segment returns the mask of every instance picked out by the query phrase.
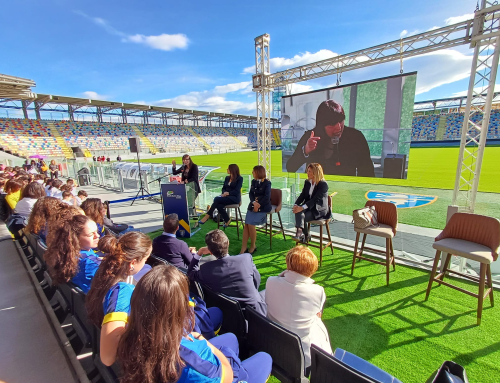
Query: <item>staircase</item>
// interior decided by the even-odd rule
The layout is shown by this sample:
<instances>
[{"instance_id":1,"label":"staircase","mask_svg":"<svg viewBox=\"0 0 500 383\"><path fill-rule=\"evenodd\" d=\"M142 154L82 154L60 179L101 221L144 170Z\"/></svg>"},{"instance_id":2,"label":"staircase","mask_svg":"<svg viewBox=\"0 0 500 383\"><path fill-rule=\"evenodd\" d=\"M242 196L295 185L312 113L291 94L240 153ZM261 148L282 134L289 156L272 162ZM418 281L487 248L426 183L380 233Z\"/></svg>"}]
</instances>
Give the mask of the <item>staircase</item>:
<instances>
[{"instance_id":1,"label":"staircase","mask_svg":"<svg viewBox=\"0 0 500 383\"><path fill-rule=\"evenodd\" d=\"M235 136L231 134L228 130L224 128L219 128L222 130L239 145L243 148L247 146L240 140Z\"/></svg>"},{"instance_id":2,"label":"staircase","mask_svg":"<svg viewBox=\"0 0 500 383\"><path fill-rule=\"evenodd\" d=\"M198 134L190 127L188 126L183 127L186 128L192 135L198 139L205 149L210 150L212 149L210 145Z\"/></svg>"},{"instance_id":3,"label":"staircase","mask_svg":"<svg viewBox=\"0 0 500 383\"><path fill-rule=\"evenodd\" d=\"M133 125L131 126L137 135L138 137L139 135L142 144L146 146L149 150L151 154L155 154L159 152L159 151L153 144L142 132L137 126Z\"/></svg>"},{"instance_id":4,"label":"staircase","mask_svg":"<svg viewBox=\"0 0 500 383\"><path fill-rule=\"evenodd\" d=\"M84 156L88 158L92 157L92 153L87 149L85 148L83 152L84 152Z\"/></svg>"},{"instance_id":5,"label":"staircase","mask_svg":"<svg viewBox=\"0 0 500 383\"><path fill-rule=\"evenodd\" d=\"M272 134L273 134L276 145L277 146L281 146L281 139L279 134L278 133L277 129L272 129Z\"/></svg>"},{"instance_id":6,"label":"staircase","mask_svg":"<svg viewBox=\"0 0 500 383\"><path fill-rule=\"evenodd\" d=\"M441 115L439 121L438 126L436 130L436 136L435 140L438 141L444 140L443 139L443 137L446 131L446 125L447 115Z\"/></svg>"},{"instance_id":7,"label":"staircase","mask_svg":"<svg viewBox=\"0 0 500 383\"><path fill-rule=\"evenodd\" d=\"M66 144L66 141L65 141L57 127L52 123L54 122L47 121L46 124L47 126L50 130L52 135L56 140L57 144L60 146L65 157L65 158L69 159L73 159L74 157L73 152L70 147Z\"/></svg>"}]
</instances>

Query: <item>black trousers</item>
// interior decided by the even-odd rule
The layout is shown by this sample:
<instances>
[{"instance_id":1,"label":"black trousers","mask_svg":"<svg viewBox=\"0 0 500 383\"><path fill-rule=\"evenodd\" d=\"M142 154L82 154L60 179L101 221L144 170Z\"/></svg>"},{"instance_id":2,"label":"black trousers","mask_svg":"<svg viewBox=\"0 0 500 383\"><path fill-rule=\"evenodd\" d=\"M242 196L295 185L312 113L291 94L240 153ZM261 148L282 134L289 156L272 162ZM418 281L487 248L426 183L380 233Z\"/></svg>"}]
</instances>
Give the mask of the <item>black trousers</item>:
<instances>
[{"instance_id":1,"label":"black trousers","mask_svg":"<svg viewBox=\"0 0 500 383\"><path fill-rule=\"evenodd\" d=\"M295 219L296 223L295 227L303 229L303 232L306 237L308 234L307 223L314 220L315 219L313 214L310 210L306 209L308 210L303 210L302 212L298 213L295 214Z\"/></svg>"},{"instance_id":2,"label":"black trousers","mask_svg":"<svg viewBox=\"0 0 500 383\"><path fill-rule=\"evenodd\" d=\"M58 171L57 171L52 172L51 170L51 179L58 179Z\"/></svg>"},{"instance_id":3,"label":"black trousers","mask_svg":"<svg viewBox=\"0 0 500 383\"><path fill-rule=\"evenodd\" d=\"M222 222L226 222L229 220L229 216L224 206L236 204L235 203L232 198L228 197L214 197L214 201L209 210L207 213L210 217L212 217L215 210L217 210L221 217L222 221Z\"/></svg>"}]
</instances>

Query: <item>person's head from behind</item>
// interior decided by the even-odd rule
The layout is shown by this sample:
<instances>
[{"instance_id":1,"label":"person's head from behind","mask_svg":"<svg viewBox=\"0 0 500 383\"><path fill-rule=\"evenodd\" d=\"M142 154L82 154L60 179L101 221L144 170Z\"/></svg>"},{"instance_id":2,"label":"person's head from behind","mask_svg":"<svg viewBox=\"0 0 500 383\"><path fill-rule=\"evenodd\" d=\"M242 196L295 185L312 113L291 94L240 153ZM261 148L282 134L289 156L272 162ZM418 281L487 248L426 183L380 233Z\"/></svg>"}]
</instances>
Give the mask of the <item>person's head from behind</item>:
<instances>
[{"instance_id":1,"label":"person's head from behind","mask_svg":"<svg viewBox=\"0 0 500 383\"><path fill-rule=\"evenodd\" d=\"M229 248L229 240L225 233L221 230L216 229L211 231L206 234L205 238L205 242L209 251L213 255L218 259L223 257L228 254Z\"/></svg>"},{"instance_id":2,"label":"person's head from behind","mask_svg":"<svg viewBox=\"0 0 500 383\"><path fill-rule=\"evenodd\" d=\"M147 383L164 382L174 382L179 379L180 373L185 364L180 358L179 347L183 336L190 333L193 329L194 321L194 312L190 306L188 297L189 289L187 278L174 266L161 265L155 267L142 277L136 287L132 296L130 314L127 328L120 340L118 347L117 356L121 363L123 375L121 382L128 383L143 382Z\"/></svg>"},{"instance_id":3,"label":"person's head from behind","mask_svg":"<svg viewBox=\"0 0 500 383\"><path fill-rule=\"evenodd\" d=\"M57 179L55 180L53 180L50 185L51 185L49 189L51 190L53 189L57 189L59 190L63 184L63 182L61 180Z\"/></svg>"},{"instance_id":4,"label":"person's head from behind","mask_svg":"<svg viewBox=\"0 0 500 383\"><path fill-rule=\"evenodd\" d=\"M89 250L96 247L99 240L99 236L95 222L83 215L77 215L66 221L55 231L53 236L48 238L48 248L44 255L50 274L55 284L65 283L71 280L77 274L79 255L81 250Z\"/></svg>"},{"instance_id":5,"label":"person's head from behind","mask_svg":"<svg viewBox=\"0 0 500 383\"><path fill-rule=\"evenodd\" d=\"M325 140L331 140L332 143L338 143L344 129L345 113L342 106L333 100L325 100L319 106L316 115L316 126L315 130L320 137Z\"/></svg>"},{"instance_id":6,"label":"person's head from behind","mask_svg":"<svg viewBox=\"0 0 500 383\"><path fill-rule=\"evenodd\" d=\"M27 175L24 175L17 177L17 181L21 182L23 186L23 188L28 185L31 181L29 176Z\"/></svg>"},{"instance_id":7,"label":"person's head from behind","mask_svg":"<svg viewBox=\"0 0 500 383\"><path fill-rule=\"evenodd\" d=\"M307 277L311 277L318 269L318 261L316 255L307 247L302 246L298 245L291 249L287 254L286 259L287 269Z\"/></svg>"},{"instance_id":8,"label":"person's head from behind","mask_svg":"<svg viewBox=\"0 0 500 383\"><path fill-rule=\"evenodd\" d=\"M57 235L58 230L62 227L65 222L70 221L74 217L79 215L83 215L81 209L75 207L60 200L60 202L50 214L48 218L47 225L47 244L51 242Z\"/></svg>"},{"instance_id":9,"label":"person's head from behind","mask_svg":"<svg viewBox=\"0 0 500 383\"><path fill-rule=\"evenodd\" d=\"M317 184L321 181L324 180L324 175L322 167L319 163L310 163L307 167L307 175L309 180L315 184Z\"/></svg>"},{"instance_id":10,"label":"person's head from behind","mask_svg":"<svg viewBox=\"0 0 500 383\"><path fill-rule=\"evenodd\" d=\"M184 154L182 158L183 165L189 167L187 168L191 168L193 164L193 162L191 158L188 154Z\"/></svg>"},{"instance_id":11,"label":"person's head from behind","mask_svg":"<svg viewBox=\"0 0 500 383\"><path fill-rule=\"evenodd\" d=\"M252 174L253 174L254 179L258 180L262 180L266 179L266 169L261 165L256 165L258 166L254 166Z\"/></svg>"},{"instance_id":12,"label":"person's head from behind","mask_svg":"<svg viewBox=\"0 0 500 383\"><path fill-rule=\"evenodd\" d=\"M47 197L45 196L38 199L34 205L30 215L26 229L29 232L36 234L39 234L41 230L45 228L51 214L58 210L60 205L63 203L58 199L54 197Z\"/></svg>"},{"instance_id":13,"label":"person's head from behind","mask_svg":"<svg viewBox=\"0 0 500 383\"><path fill-rule=\"evenodd\" d=\"M4 189L7 194L13 194L18 192L22 189L23 185L24 184L20 181L16 179L11 179L6 182L5 187Z\"/></svg>"},{"instance_id":14,"label":"person's head from behind","mask_svg":"<svg viewBox=\"0 0 500 383\"><path fill-rule=\"evenodd\" d=\"M72 193L69 191L63 191L62 194L62 199L66 201L67 201L71 200L72 196Z\"/></svg>"},{"instance_id":15,"label":"person's head from behind","mask_svg":"<svg viewBox=\"0 0 500 383\"><path fill-rule=\"evenodd\" d=\"M22 199L27 198L38 199L45 196L45 191L42 185L41 185L37 182L30 182L23 190L21 196Z\"/></svg>"},{"instance_id":16,"label":"person's head from behind","mask_svg":"<svg viewBox=\"0 0 500 383\"><path fill-rule=\"evenodd\" d=\"M84 190L80 190L77 195L83 203L88 196L88 193Z\"/></svg>"},{"instance_id":17,"label":"person's head from behind","mask_svg":"<svg viewBox=\"0 0 500 383\"><path fill-rule=\"evenodd\" d=\"M164 232L172 234L175 234L179 227L179 219L177 214L173 213L166 216L163 223L163 228Z\"/></svg>"},{"instance_id":18,"label":"person's head from behind","mask_svg":"<svg viewBox=\"0 0 500 383\"><path fill-rule=\"evenodd\" d=\"M93 280L90 291L87 296L87 310L89 318L96 326L100 326L104 317L103 307L102 303L108 291L112 286L121 281L125 281L128 276L137 274L144 266L152 250L152 241L146 234L139 232L128 232L117 239L114 236L108 235L100 239L98 245L99 250L107 254L104 258Z\"/></svg>"},{"instance_id":19,"label":"person's head from behind","mask_svg":"<svg viewBox=\"0 0 500 383\"><path fill-rule=\"evenodd\" d=\"M85 215L92 219L98 224L103 225L103 218L106 213L106 208L102 202L99 198L87 198L82 203L80 207L85 211Z\"/></svg>"},{"instance_id":20,"label":"person's head from behind","mask_svg":"<svg viewBox=\"0 0 500 383\"><path fill-rule=\"evenodd\" d=\"M236 181L237 178L240 177L240 172L239 168L237 164L230 164L228 167L227 172L230 176L231 181Z\"/></svg>"}]
</instances>

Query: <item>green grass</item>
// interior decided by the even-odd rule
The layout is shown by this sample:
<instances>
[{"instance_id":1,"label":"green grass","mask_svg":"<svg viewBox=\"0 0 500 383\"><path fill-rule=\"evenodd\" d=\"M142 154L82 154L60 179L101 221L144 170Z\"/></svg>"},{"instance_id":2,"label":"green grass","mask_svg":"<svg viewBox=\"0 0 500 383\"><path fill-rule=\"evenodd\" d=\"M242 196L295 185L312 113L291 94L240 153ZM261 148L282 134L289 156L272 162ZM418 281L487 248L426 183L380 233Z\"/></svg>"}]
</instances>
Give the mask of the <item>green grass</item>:
<instances>
[{"instance_id":1,"label":"green grass","mask_svg":"<svg viewBox=\"0 0 500 383\"><path fill-rule=\"evenodd\" d=\"M451 204L458 157L459 148L412 148L410 152L408 179L400 180L377 178L363 178L336 176L325 176L330 181L330 190L339 192L334 199L333 212L351 215L353 210L362 207L366 203L365 193L371 190L420 194L438 196L437 202L423 207L408 209L399 209L399 222L407 224L440 229L444 227L446 221L447 207ZM476 213L500 218L500 167L497 162L500 155L500 147L486 147L476 204ZM209 178L222 178L229 163L238 163L242 174L251 174L252 168L257 162L257 152L241 152L224 154L193 156L193 161L199 165L218 166L222 168L210 174ZM295 177L294 173L285 173L281 171L281 151L272 151L272 176L276 183L279 177L289 177L289 182L293 182ZM170 163L173 158L144 159L145 162ZM175 160L180 164L181 159L177 156Z\"/></svg>"},{"instance_id":2,"label":"green grass","mask_svg":"<svg viewBox=\"0 0 500 383\"><path fill-rule=\"evenodd\" d=\"M334 256L328 251L324 256L323 265L313 277L317 283L325 288L327 299L323 316L323 320L329 332L332 349L341 348L360 356L407 383L424 383L446 359L465 366L470 382L492 383L500 381L500 339L497 334L500 323L500 307L490 307L489 299L485 301L481 327L476 325L476 315L477 299L443 286L433 288L428 301L423 301L430 274L425 271L397 265L396 271L390 273L390 286L385 285L385 267L364 261L357 264L354 275L350 275L352 253L335 249ZM254 261L262 277L260 289L264 289L267 277L277 275L286 268L285 255L292 246L292 240L283 241L281 237L273 238L273 251L269 250L269 238L259 233L257 240L258 251L254 254ZM191 246L204 247L204 234L217 226L209 220L202 230L186 241ZM235 227L225 231L230 240L230 254L237 254L242 243L237 239ZM477 286L454 280L457 285L477 292ZM162 232L149 233L153 238ZM319 256L319 250L312 250Z\"/></svg>"}]
</instances>

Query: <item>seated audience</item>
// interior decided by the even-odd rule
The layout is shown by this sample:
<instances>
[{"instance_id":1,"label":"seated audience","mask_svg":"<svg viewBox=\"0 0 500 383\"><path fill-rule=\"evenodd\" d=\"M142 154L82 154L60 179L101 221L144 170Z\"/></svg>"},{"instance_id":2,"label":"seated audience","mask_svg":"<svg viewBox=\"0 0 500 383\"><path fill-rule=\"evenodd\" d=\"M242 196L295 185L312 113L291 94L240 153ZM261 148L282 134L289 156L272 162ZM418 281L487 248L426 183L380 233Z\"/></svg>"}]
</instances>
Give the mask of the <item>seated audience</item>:
<instances>
[{"instance_id":1,"label":"seated audience","mask_svg":"<svg viewBox=\"0 0 500 383\"><path fill-rule=\"evenodd\" d=\"M109 234L99 240L98 249L106 254L99 269L95 275L86 299L86 305L89 319L96 327L101 327L100 348L100 356L103 363L107 364L116 357L116 352L120 338L125 330L130 312L130 302L135 286L133 276L142 270L151 252L152 246L151 240L146 234L135 232L130 232L117 239Z\"/></svg>"},{"instance_id":2,"label":"seated audience","mask_svg":"<svg viewBox=\"0 0 500 383\"><path fill-rule=\"evenodd\" d=\"M66 190L65 189L62 193L62 202L67 204L74 207L75 203L73 199L73 195L70 191Z\"/></svg>"},{"instance_id":3,"label":"seated audience","mask_svg":"<svg viewBox=\"0 0 500 383\"><path fill-rule=\"evenodd\" d=\"M224 224L224 228L230 224L230 218L226 210L225 206L235 204L239 204L241 201L241 193L243 178L240 174L239 166L235 164L230 164L227 170L228 175L225 179L221 195L217 197L215 197L213 203L207 213L199 222L199 224L203 224L210 218L212 218L215 210L220 214L221 220Z\"/></svg>"},{"instance_id":4,"label":"seated audience","mask_svg":"<svg viewBox=\"0 0 500 383\"><path fill-rule=\"evenodd\" d=\"M22 229L26 226L34 204L36 203L37 199L45 196L44 190L42 186L36 182L32 182L23 189L21 195L22 199L17 203L12 215L11 215L6 223L8 230L15 235Z\"/></svg>"},{"instance_id":5,"label":"seated audience","mask_svg":"<svg viewBox=\"0 0 500 383\"><path fill-rule=\"evenodd\" d=\"M196 252L196 248L189 248L185 242L176 238L176 233L179 228L179 220L177 214L171 214L166 216L163 223L163 234L153 239L153 254L158 257L164 259L171 264L177 267L187 268L192 260L194 255L192 254Z\"/></svg>"},{"instance_id":6,"label":"seated audience","mask_svg":"<svg viewBox=\"0 0 500 383\"><path fill-rule=\"evenodd\" d=\"M103 219L106 214L106 208L102 202L99 198L87 198L82 203L80 207L84 210L86 216L90 218L97 224L98 232L101 238L105 235L104 219Z\"/></svg>"},{"instance_id":7,"label":"seated audience","mask_svg":"<svg viewBox=\"0 0 500 383\"><path fill-rule=\"evenodd\" d=\"M69 191L75 196L77 196L77 188L78 186L73 179L69 178L68 178L66 182L66 184L70 189Z\"/></svg>"},{"instance_id":8,"label":"seated audience","mask_svg":"<svg viewBox=\"0 0 500 383\"><path fill-rule=\"evenodd\" d=\"M306 360L306 366L310 366L311 362L310 347L313 343L327 352L332 353L328 332L321 319L322 312L326 299L324 287L314 284L314 280L310 278L318 269L318 261L316 256L308 247L296 246L288 252L286 259L287 269L278 276L274 277L269 277L266 283L265 298L267 306L267 317L300 336Z\"/></svg>"},{"instance_id":9,"label":"seated audience","mask_svg":"<svg viewBox=\"0 0 500 383\"><path fill-rule=\"evenodd\" d=\"M49 194L51 194L49 190L51 186L52 182L52 179L48 178L45 178L45 186L44 188L47 196L52 196Z\"/></svg>"},{"instance_id":10,"label":"seated audience","mask_svg":"<svg viewBox=\"0 0 500 383\"><path fill-rule=\"evenodd\" d=\"M256 226L265 224L267 219L267 214L272 210L271 199L271 182L266 177L266 171L264 167L260 165L254 167L252 173L254 178L251 183L249 194L250 201L245 219L245 224L243 233L243 237L240 254L247 253L253 254L257 250L256 245ZM251 243L250 248L247 247L248 239L250 239Z\"/></svg>"},{"instance_id":11,"label":"seated audience","mask_svg":"<svg viewBox=\"0 0 500 383\"><path fill-rule=\"evenodd\" d=\"M43 242L46 243L47 227L47 223L51 214L55 212L61 206L61 201L53 197L40 197L33 206L26 228L27 231L35 235L38 235Z\"/></svg>"},{"instance_id":12,"label":"seated audience","mask_svg":"<svg viewBox=\"0 0 500 383\"><path fill-rule=\"evenodd\" d=\"M243 309L248 305L263 315L266 315L266 305L258 291L261 279L261 277L254 263L250 254L242 254L235 256L228 255L229 241L223 230L213 230L206 234L205 239L206 247L200 248L193 258L188 268L188 275L191 280L199 282L207 286L215 291L229 296L239 301ZM217 259L198 266L201 256L210 254L214 255Z\"/></svg>"},{"instance_id":13,"label":"seated audience","mask_svg":"<svg viewBox=\"0 0 500 383\"><path fill-rule=\"evenodd\" d=\"M63 182L62 181L58 179L53 179L48 189L47 190L47 196L56 197L54 198L62 199L62 193L60 189L63 184Z\"/></svg>"},{"instance_id":14,"label":"seated audience","mask_svg":"<svg viewBox=\"0 0 500 383\"><path fill-rule=\"evenodd\" d=\"M75 198L78 206L81 206L82 202L88 197L88 193L84 190L79 190L77 196Z\"/></svg>"},{"instance_id":15,"label":"seated audience","mask_svg":"<svg viewBox=\"0 0 500 383\"><path fill-rule=\"evenodd\" d=\"M99 262L98 258L92 249L97 247L99 240L99 236L96 223L86 216L82 215L77 215L62 223L60 227L54 231L53 236L49 231L48 242L48 248L44 254L44 258L47 264L49 272L55 284L59 284L66 283L70 281L80 288L85 294L89 291L91 282L99 266Z\"/></svg>"},{"instance_id":16,"label":"seated audience","mask_svg":"<svg viewBox=\"0 0 500 383\"><path fill-rule=\"evenodd\" d=\"M21 190L23 187L23 183L18 180L14 179L11 179L7 181L5 185L4 190L7 195L6 194L5 200L11 209L14 210L21 196Z\"/></svg>"},{"instance_id":17,"label":"seated audience","mask_svg":"<svg viewBox=\"0 0 500 383\"><path fill-rule=\"evenodd\" d=\"M267 353L259 353L244 361L240 361L237 338L232 334L228 333L208 341L201 334L193 332L194 318L188 299L189 288L185 276L174 266L157 266L141 279L132 295L129 323L119 343L117 355L122 367L122 383L142 382L146 383L169 382L215 382L228 383L245 381L251 383L265 383L271 374L272 360ZM107 364L115 361L111 357Z\"/></svg>"}]
</instances>

